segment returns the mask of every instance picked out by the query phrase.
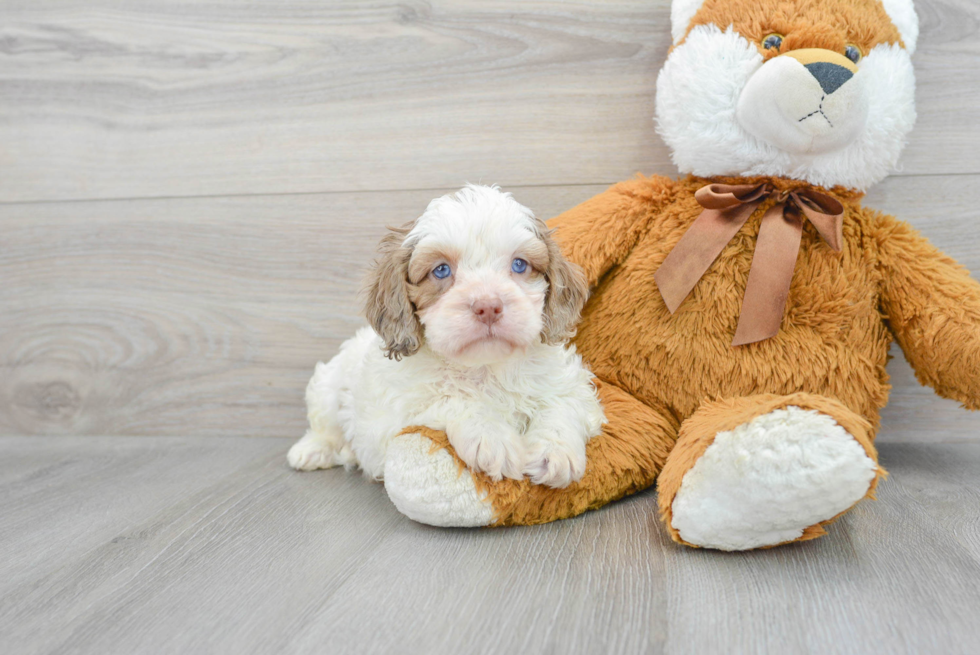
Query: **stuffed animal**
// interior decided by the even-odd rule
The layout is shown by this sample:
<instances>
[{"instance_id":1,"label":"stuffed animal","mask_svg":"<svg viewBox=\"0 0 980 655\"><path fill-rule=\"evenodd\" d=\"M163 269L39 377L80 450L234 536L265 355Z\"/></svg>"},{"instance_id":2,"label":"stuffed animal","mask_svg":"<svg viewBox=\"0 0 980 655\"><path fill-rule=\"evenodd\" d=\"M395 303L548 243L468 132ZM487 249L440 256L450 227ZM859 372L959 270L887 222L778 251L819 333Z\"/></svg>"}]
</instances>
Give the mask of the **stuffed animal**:
<instances>
[{"instance_id":1,"label":"stuffed animal","mask_svg":"<svg viewBox=\"0 0 980 655\"><path fill-rule=\"evenodd\" d=\"M592 292L574 342L598 378L608 424L589 444L585 478L562 490L511 480L496 482L462 469L442 433L413 427L394 440L385 473L386 491L403 514L428 524L457 526L531 524L574 516L659 482L659 515L675 542L734 551L818 538L827 524L873 493L883 474L873 442L889 390L886 364L890 342L896 338L922 382L971 409L980 409L980 283L906 224L861 205L862 192L893 169L915 118L912 55L919 29L911 0L675 0L671 11L673 46L657 81L657 126L684 178L643 177L618 184L550 222L565 254L585 270Z\"/></svg>"}]
</instances>

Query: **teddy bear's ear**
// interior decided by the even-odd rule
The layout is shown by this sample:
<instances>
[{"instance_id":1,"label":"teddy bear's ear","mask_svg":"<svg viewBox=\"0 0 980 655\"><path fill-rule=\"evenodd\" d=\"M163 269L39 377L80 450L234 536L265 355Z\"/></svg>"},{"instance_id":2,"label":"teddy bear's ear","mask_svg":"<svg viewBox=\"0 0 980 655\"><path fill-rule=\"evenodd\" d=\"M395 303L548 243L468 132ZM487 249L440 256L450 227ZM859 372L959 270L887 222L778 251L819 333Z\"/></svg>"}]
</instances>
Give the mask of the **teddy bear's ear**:
<instances>
[{"instance_id":1,"label":"teddy bear's ear","mask_svg":"<svg viewBox=\"0 0 980 655\"><path fill-rule=\"evenodd\" d=\"M671 33L673 42L675 45L684 38L686 34L691 21L704 2L704 0L673 0L671 8Z\"/></svg>"},{"instance_id":2,"label":"teddy bear's ear","mask_svg":"<svg viewBox=\"0 0 980 655\"><path fill-rule=\"evenodd\" d=\"M914 9L912 0L881 0L883 7L900 34L906 50L910 56L914 53L919 32L918 19Z\"/></svg>"}]
</instances>

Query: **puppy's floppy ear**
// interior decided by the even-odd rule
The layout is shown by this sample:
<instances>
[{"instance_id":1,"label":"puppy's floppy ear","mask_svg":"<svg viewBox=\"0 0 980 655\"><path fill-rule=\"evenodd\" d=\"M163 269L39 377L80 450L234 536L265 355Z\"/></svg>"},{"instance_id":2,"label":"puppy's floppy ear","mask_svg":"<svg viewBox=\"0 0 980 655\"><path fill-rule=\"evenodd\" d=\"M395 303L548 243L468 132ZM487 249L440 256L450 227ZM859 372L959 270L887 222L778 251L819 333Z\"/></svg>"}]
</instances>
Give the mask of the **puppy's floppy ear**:
<instances>
[{"instance_id":1,"label":"puppy's floppy ear","mask_svg":"<svg viewBox=\"0 0 980 655\"><path fill-rule=\"evenodd\" d=\"M412 251L411 247L404 245L405 238L411 229L410 224L402 228L391 228L379 244L379 257L376 261L367 285L365 313L369 322L383 340L386 357L397 359L416 353L422 345L423 328L415 313L415 308L410 300L408 288L408 269Z\"/></svg>"},{"instance_id":2,"label":"puppy's floppy ear","mask_svg":"<svg viewBox=\"0 0 980 655\"><path fill-rule=\"evenodd\" d=\"M565 259L558 245L551 236L552 232L540 219L535 219L537 235L548 248L548 265L545 274L549 284L544 306L544 323L542 334L544 341L549 344L559 343L574 336L575 328L588 295L588 285L584 274L579 267Z\"/></svg>"}]
</instances>

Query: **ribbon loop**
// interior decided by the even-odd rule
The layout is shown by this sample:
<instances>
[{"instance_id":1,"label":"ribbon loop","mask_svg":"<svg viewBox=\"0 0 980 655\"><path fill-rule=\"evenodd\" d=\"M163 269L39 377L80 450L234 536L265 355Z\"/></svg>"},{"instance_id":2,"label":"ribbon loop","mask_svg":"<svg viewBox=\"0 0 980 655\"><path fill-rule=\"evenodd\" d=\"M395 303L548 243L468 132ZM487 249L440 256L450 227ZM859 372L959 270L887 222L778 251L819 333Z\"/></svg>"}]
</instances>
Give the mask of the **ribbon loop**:
<instances>
[{"instance_id":1,"label":"ribbon loop","mask_svg":"<svg viewBox=\"0 0 980 655\"><path fill-rule=\"evenodd\" d=\"M699 189L695 193L695 200L706 209L727 209L748 202L761 201L768 193L767 185L763 184L755 185L738 185L710 184Z\"/></svg>"},{"instance_id":2,"label":"ribbon loop","mask_svg":"<svg viewBox=\"0 0 980 655\"><path fill-rule=\"evenodd\" d=\"M673 314L727 245L761 203L769 197L776 202L763 216L733 342L734 346L757 342L777 335L783 314L801 241L804 220L809 220L821 236L833 250L840 252L843 247L842 229L844 206L839 200L809 188L778 191L768 184L748 185L709 184L696 191L695 198L703 210L664 260L654 277L668 310Z\"/></svg>"}]
</instances>

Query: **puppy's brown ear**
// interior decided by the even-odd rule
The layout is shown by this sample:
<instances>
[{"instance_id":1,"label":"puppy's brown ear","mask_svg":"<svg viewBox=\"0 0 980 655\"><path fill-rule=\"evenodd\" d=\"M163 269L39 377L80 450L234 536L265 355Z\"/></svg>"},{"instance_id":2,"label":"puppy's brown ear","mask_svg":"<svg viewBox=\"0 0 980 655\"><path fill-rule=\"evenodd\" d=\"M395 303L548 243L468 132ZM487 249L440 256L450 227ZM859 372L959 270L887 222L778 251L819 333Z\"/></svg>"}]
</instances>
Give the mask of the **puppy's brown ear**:
<instances>
[{"instance_id":1,"label":"puppy's brown ear","mask_svg":"<svg viewBox=\"0 0 980 655\"><path fill-rule=\"evenodd\" d=\"M379 244L379 257L376 261L367 285L365 313L369 322L383 340L386 357L397 359L416 353L422 345L423 329L416 315L408 290L408 268L413 248L403 245L406 236L411 229L411 225L402 228L391 228Z\"/></svg>"},{"instance_id":2,"label":"puppy's brown ear","mask_svg":"<svg viewBox=\"0 0 980 655\"><path fill-rule=\"evenodd\" d=\"M548 248L548 265L545 275L549 284L544 306L544 325L542 333L545 342L549 344L561 343L575 335L575 327L580 318L581 311L588 296L588 285L584 274L579 267L566 260L557 244L551 236L552 232L542 221L538 220L537 230L539 237Z\"/></svg>"}]
</instances>

